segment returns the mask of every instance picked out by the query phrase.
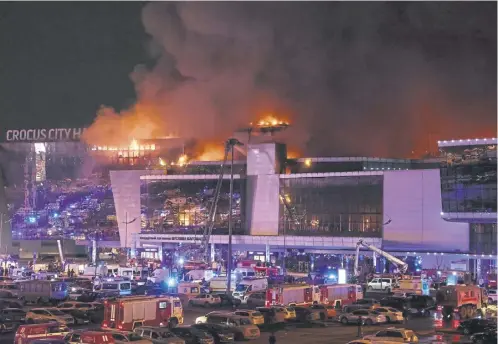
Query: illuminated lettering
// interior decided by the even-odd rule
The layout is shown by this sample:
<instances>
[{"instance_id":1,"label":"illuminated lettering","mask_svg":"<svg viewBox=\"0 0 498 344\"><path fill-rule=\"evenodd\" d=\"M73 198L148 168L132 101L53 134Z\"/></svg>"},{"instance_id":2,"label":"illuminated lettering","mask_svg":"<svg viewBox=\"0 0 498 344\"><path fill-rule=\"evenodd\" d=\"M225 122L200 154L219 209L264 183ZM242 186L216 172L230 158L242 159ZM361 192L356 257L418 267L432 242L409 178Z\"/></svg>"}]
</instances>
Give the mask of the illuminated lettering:
<instances>
[{"instance_id":1,"label":"illuminated lettering","mask_svg":"<svg viewBox=\"0 0 498 344\"><path fill-rule=\"evenodd\" d=\"M56 136L56 129L50 129L48 133L48 139L51 140L55 140Z\"/></svg>"},{"instance_id":2,"label":"illuminated lettering","mask_svg":"<svg viewBox=\"0 0 498 344\"><path fill-rule=\"evenodd\" d=\"M24 130L20 130L19 133L19 140L23 140L22 141L26 140L26 136L27 136L26 130L22 129Z\"/></svg>"},{"instance_id":3,"label":"illuminated lettering","mask_svg":"<svg viewBox=\"0 0 498 344\"><path fill-rule=\"evenodd\" d=\"M12 137L13 131L14 130L8 130L6 136L6 140L8 141L12 141L13 139L13 135Z\"/></svg>"},{"instance_id":4,"label":"illuminated lettering","mask_svg":"<svg viewBox=\"0 0 498 344\"><path fill-rule=\"evenodd\" d=\"M82 135L85 131L85 128L54 128L50 129L21 129L7 130L6 133L5 140L8 142L25 141L29 142L38 141L42 141L46 140L51 141L79 141Z\"/></svg>"}]
</instances>

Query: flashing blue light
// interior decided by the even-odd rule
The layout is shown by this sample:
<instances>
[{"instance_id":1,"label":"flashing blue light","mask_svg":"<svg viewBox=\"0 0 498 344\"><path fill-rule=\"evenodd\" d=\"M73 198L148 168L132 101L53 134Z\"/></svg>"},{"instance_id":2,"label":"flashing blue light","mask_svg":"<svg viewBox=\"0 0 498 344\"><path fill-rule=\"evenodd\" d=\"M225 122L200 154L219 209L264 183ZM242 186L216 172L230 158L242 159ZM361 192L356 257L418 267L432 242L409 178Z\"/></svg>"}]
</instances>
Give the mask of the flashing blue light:
<instances>
[{"instance_id":1,"label":"flashing blue light","mask_svg":"<svg viewBox=\"0 0 498 344\"><path fill-rule=\"evenodd\" d=\"M53 217L56 218L59 216L58 213L54 213Z\"/></svg>"},{"instance_id":2,"label":"flashing blue light","mask_svg":"<svg viewBox=\"0 0 498 344\"><path fill-rule=\"evenodd\" d=\"M36 218L34 217L29 217L28 221L30 222L28 223L36 223Z\"/></svg>"},{"instance_id":3,"label":"flashing blue light","mask_svg":"<svg viewBox=\"0 0 498 344\"><path fill-rule=\"evenodd\" d=\"M420 272L422 270L418 268L417 267L416 272Z\"/></svg>"},{"instance_id":4,"label":"flashing blue light","mask_svg":"<svg viewBox=\"0 0 498 344\"><path fill-rule=\"evenodd\" d=\"M168 278L168 286L170 287L174 287L176 284L176 280L174 278L170 278L169 280Z\"/></svg>"},{"instance_id":5,"label":"flashing blue light","mask_svg":"<svg viewBox=\"0 0 498 344\"><path fill-rule=\"evenodd\" d=\"M330 274L329 277L329 279L336 279L336 275L334 274Z\"/></svg>"},{"instance_id":6,"label":"flashing blue light","mask_svg":"<svg viewBox=\"0 0 498 344\"><path fill-rule=\"evenodd\" d=\"M184 259L183 258L179 258L178 263L180 264L178 265L183 265L184 263Z\"/></svg>"}]
</instances>

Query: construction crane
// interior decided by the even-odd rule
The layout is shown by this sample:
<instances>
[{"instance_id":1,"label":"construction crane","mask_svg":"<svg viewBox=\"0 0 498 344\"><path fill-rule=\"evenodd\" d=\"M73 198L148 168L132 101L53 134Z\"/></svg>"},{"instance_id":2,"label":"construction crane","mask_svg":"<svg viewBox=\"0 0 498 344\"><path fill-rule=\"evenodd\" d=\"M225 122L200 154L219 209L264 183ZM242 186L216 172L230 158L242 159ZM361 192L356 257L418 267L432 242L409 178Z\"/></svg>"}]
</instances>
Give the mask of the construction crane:
<instances>
[{"instance_id":1,"label":"construction crane","mask_svg":"<svg viewBox=\"0 0 498 344\"><path fill-rule=\"evenodd\" d=\"M207 221L204 227L203 235L201 243L201 250L203 250L203 257L205 262L210 262L209 245L211 235L214 227L218 204L220 196L224 173L226 163L228 159L228 155L231 150L231 145L227 142L225 148L224 158L221 165L220 172L217 183L214 195L213 196L213 201L210 208Z\"/></svg>"},{"instance_id":2,"label":"construction crane","mask_svg":"<svg viewBox=\"0 0 498 344\"><path fill-rule=\"evenodd\" d=\"M356 245L356 252L354 264L354 270L356 278L360 275L360 271L358 267L360 248L363 247L368 249L387 259L392 263L396 265L399 270L402 274L406 273L408 268L408 264L392 255L372 245L366 243L362 240L359 240Z\"/></svg>"}]
</instances>

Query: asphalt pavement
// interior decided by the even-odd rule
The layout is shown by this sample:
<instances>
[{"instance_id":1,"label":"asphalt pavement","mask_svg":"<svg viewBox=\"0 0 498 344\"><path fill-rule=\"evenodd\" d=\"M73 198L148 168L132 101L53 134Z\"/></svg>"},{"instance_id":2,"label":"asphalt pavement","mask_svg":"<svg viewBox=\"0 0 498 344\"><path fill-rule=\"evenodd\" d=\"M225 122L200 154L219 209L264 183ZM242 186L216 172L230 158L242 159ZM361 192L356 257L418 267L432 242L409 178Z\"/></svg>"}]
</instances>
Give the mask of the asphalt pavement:
<instances>
[{"instance_id":1,"label":"asphalt pavement","mask_svg":"<svg viewBox=\"0 0 498 344\"><path fill-rule=\"evenodd\" d=\"M333 320L320 323L311 324L287 323L285 328L276 332L277 343L294 344L312 343L315 344L346 343L357 338L357 326L353 325L343 325ZM390 327L405 328L411 329L419 336L421 344L430 343L436 340L448 343L468 343L468 337L459 336L454 332L455 324L453 323L442 324L431 317L423 317L411 319L405 324L390 324L367 326L363 326L363 335L373 334L382 329ZM230 308L208 307L195 307L187 306L184 310L184 325L189 325L195 323L196 318L214 310L225 310L230 311ZM14 333L0 335L0 344L10 344L14 343ZM268 343L269 332L262 331L260 339L252 340L251 343L256 344ZM98 324L87 325L74 327L74 329L96 329L101 326ZM370 293L365 297L380 298L383 295L374 295ZM26 307L27 310L32 307Z\"/></svg>"}]
</instances>

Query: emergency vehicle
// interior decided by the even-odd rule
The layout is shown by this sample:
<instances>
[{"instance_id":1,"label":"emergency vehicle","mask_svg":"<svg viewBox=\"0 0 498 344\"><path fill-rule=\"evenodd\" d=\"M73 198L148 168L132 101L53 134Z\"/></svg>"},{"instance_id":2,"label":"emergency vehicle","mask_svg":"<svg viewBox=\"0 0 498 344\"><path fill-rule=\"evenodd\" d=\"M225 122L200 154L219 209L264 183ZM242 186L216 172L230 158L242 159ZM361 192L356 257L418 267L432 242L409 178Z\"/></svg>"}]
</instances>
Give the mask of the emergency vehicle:
<instances>
[{"instance_id":1,"label":"emergency vehicle","mask_svg":"<svg viewBox=\"0 0 498 344\"><path fill-rule=\"evenodd\" d=\"M272 305L304 304L309 303L309 304L313 303L313 286L305 284L301 284L299 285L281 285L270 288L267 289L266 296L266 300L265 305L268 307Z\"/></svg>"},{"instance_id":2,"label":"emergency vehicle","mask_svg":"<svg viewBox=\"0 0 498 344\"><path fill-rule=\"evenodd\" d=\"M46 323L29 325L20 325L17 330L15 335L14 344L28 344L33 341L38 340L54 340L58 339L62 340L70 331L65 325L58 324L57 322Z\"/></svg>"},{"instance_id":3,"label":"emergency vehicle","mask_svg":"<svg viewBox=\"0 0 498 344\"><path fill-rule=\"evenodd\" d=\"M484 313L487 300L487 296L484 289L473 285L451 285L447 286L443 286L438 289L436 295L436 304L441 307L443 316L450 317L455 313L459 314L460 319L473 318L477 315L478 312Z\"/></svg>"},{"instance_id":4,"label":"emergency vehicle","mask_svg":"<svg viewBox=\"0 0 498 344\"><path fill-rule=\"evenodd\" d=\"M135 327L144 326L151 326L155 327L164 326L174 327L179 324L183 324L183 310L181 301L178 297L168 296L141 296L139 297L127 297L104 301L104 320L102 324L102 329L114 329L126 331L133 331Z\"/></svg>"},{"instance_id":5,"label":"emergency vehicle","mask_svg":"<svg viewBox=\"0 0 498 344\"><path fill-rule=\"evenodd\" d=\"M314 287L314 301L318 301L318 303L327 304L331 304L335 306L341 306L352 303L359 299L363 298L363 292L362 287L358 285L346 284L338 284L336 285L326 285ZM320 297L316 298L317 293Z\"/></svg>"}]
</instances>

